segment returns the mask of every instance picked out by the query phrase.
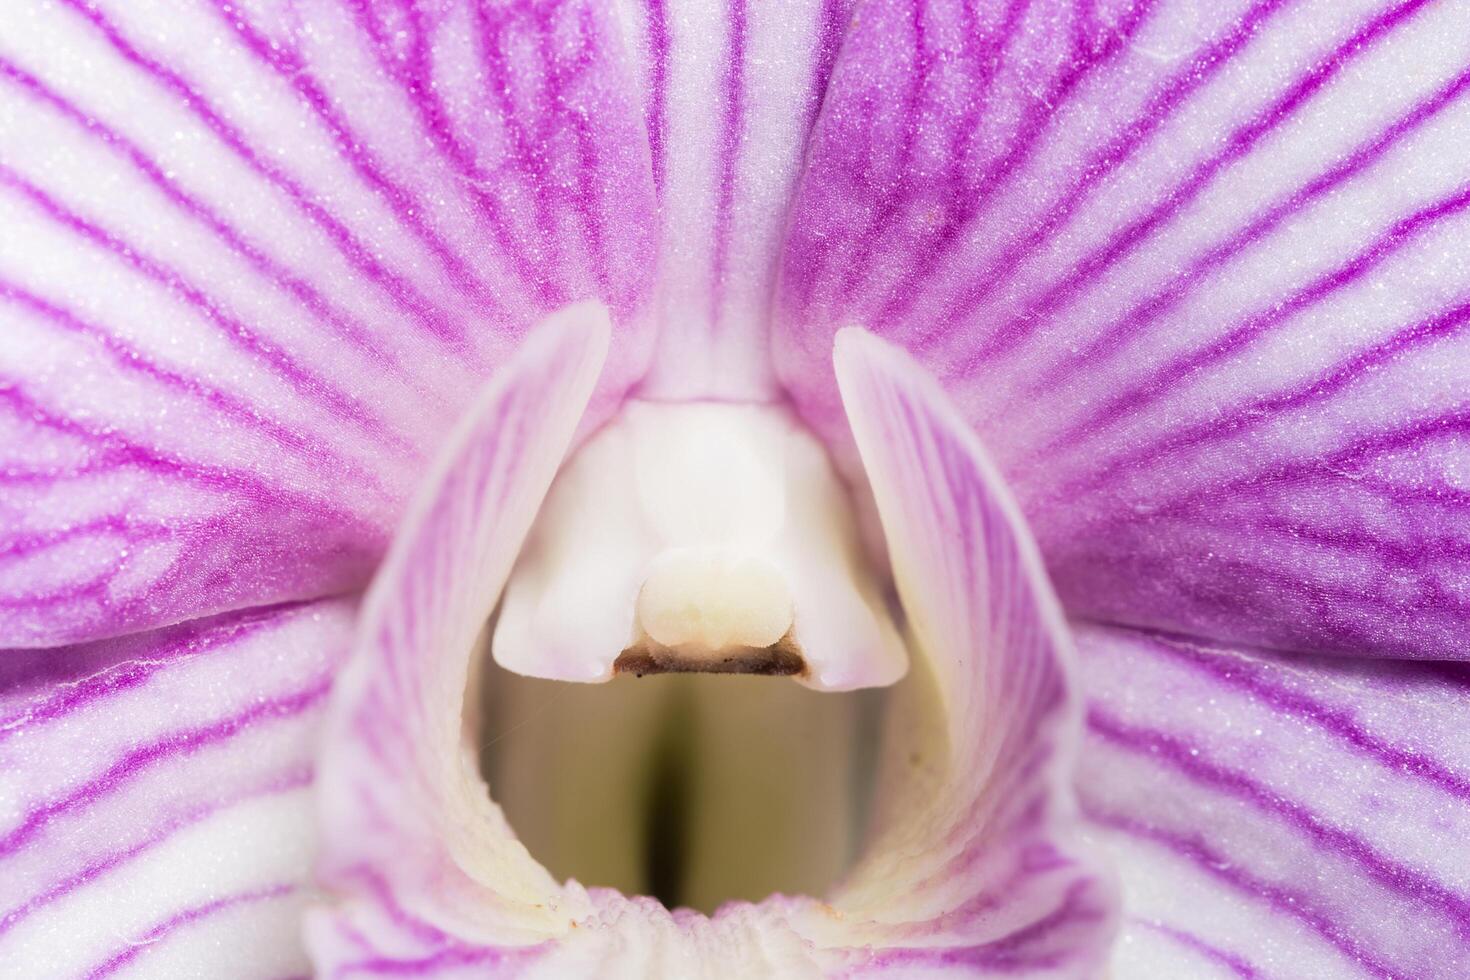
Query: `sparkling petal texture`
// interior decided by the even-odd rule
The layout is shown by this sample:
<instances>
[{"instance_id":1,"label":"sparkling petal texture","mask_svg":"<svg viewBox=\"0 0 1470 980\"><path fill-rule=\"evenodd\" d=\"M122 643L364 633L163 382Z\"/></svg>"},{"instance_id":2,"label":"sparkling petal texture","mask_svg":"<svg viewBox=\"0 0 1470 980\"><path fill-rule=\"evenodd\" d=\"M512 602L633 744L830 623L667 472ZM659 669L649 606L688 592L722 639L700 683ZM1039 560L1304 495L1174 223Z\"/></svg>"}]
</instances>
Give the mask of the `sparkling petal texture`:
<instances>
[{"instance_id":1,"label":"sparkling petal texture","mask_svg":"<svg viewBox=\"0 0 1470 980\"><path fill-rule=\"evenodd\" d=\"M532 321L578 297L598 295L615 310L620 326L606 384L614 396L644 370L652 335L643 309L654 258L654 200L647 145L612 12L583 1L521 8L442 1L199 3L64 0L0 4L0 465L0 644L38 646L96 637L252 604L324 594L364 586L426 456Z\"/></svg>"},{"instance_id":2,"label":"sparkling petal texture","mask_svg":"<svg viewBox=\"0 0 1470 980\"><path fill-rule=\"evenodd\" d=\"M299 922L311 890L308 880L315 836L310 797L315 739L333 673L349 646L355 608L347 601L329 600L229 614L131 637L49 651L9 651L0 660L0 970L7 977L235 977L268 980L307 972Z\"/></svg>"},{"instance_id":3,"label":"sparkling petal texture","mask_svg":"<svg viewBox=\"0 0 1470 980\"><path fill-rule=\"evenodd\" d=\"M1316 0L934 3L877 0L864 6L839 55L792 215L777 308L778 372L813 420L842 428L826 357L835 329L856 322L907 347L942 379L999 463L1031 521L1063 601L1074 615L1282 647L1410 657L1461 658L1470 582L1463 569L1470 542L1465 396L1470 287L1470 5L1419 0Z\"/></svg>"},{"instance_id":4,"label":"sparkling petal texture","mask_svg":"<svg viewBox=\"0 0 1470 980\"><path fill-rule=\"evenodd\" d=\"M1259 653L1118 628L1084 627L1078 635L1090 705L1080 787L1085 816L1115 858L1125 883L1129 913L1114 969L1119 980L1161 977L1288 977L1311 980L1460 978L1470 973L1470 872L1461 842L1470 831L1470 749L1463 736L1470 699L1470 675L1461 664L1370 663Z\"/></svg>"},{"instance_id":5,"label":"sparkling petal texture","mask_svg":"<svg viewBox=\"0 0 1470 980\"><path fill-rule=\"evenodd\" d=\"M296 938L313 822L305 811L309 743L351 612L345 603L259 607L362 587L431 456L442 459L377 586L325 755L326 880L338 903L311 919L313 957L326 975L816 976L1094 973L1116 915L1105 879L1082 857L1065 777L1076 733L1066 636L1030 540L996 470L1012 485L1069 611L1085 618L1217 638L1218 644L1088 626L1082 634L1091 704L1081 794L1092 833L1118 856L1130 905L1116 975L1460 978L1468 972L1462 731L1467 679L1444 665L1358 666L1240 651L1243 645L1415 658L1464 658L1470 529L1464 384L1470 302L1470 5L1454 0L838 0L504 4L451 0L20 0L0 9L0 647L69 646L0 658L0 963L25 975L297 975L307 969ZM875 846L831 904L783 897L702 917L553 881L513 840L479 779L461 717L469 650L589 398L589 425L640 379L647 397L766 397L785 389L839 450L856 439L875 487L913 630L929 668L904 687L900 709L948 708L942 738L896 713ZM840 385L829 364L836 329L857 322L917 357L848 334ZM613 311L609 327L585 305L525 339L547 312L595 295ZM448 454L442 436L503 368Z\"/></svg>"}]
</instances>

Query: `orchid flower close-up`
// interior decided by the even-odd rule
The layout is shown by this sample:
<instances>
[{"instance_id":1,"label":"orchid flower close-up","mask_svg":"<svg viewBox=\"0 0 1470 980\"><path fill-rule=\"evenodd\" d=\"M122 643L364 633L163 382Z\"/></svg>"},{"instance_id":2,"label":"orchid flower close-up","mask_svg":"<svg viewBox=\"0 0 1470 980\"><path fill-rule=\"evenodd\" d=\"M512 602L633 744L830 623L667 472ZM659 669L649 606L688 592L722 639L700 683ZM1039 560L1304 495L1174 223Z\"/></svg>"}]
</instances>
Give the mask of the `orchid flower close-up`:
<instances>
[{"instance_id":1,"label":"orchid flower close-up","mask_svg":"<svg viewBox=\"0 0 1470 980\"><path fill-rule=\"evenodd\" d=\"M0 978L925 978L1453 980L1470 976L1470 177L1470 0L8 0L0 4Z\"/></svg>"}]
</instances>

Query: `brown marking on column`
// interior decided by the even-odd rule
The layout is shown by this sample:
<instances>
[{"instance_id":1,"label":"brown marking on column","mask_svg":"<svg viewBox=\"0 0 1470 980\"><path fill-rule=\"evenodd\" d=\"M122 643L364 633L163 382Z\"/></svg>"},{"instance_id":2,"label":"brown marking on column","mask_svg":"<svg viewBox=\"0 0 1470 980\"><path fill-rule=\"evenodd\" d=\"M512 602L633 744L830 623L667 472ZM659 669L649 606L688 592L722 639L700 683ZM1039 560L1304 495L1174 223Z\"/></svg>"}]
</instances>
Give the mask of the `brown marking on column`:
<instances>
[{"instance_id":1,"label":"brown marking on column","mask_svg":"<svg viewBox=\"0 0 1470 980\"><path fill-rule=\"evenodd\" d=\"M745 674L775 676L807 676L808 668L799 646L789 632L774 644L764 648L736 647L712 653L708 651L665 646L645 636L638 642L623 650L613 664L615 674L631 673L639 677L652 674L679 673Z\"/></svg>"}]
</instances>

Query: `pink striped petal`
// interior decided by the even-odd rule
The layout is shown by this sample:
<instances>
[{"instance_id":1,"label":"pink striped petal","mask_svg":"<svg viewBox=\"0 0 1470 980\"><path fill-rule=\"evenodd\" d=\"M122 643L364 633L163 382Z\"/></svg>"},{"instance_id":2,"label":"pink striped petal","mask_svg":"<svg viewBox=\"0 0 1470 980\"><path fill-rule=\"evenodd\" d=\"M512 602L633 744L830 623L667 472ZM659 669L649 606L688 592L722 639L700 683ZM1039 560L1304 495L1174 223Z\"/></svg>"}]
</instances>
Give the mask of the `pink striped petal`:
<instances>
[{"instance_id":1,"label":"pink striped petal","mask_svg":"<svg viewBox=\"0 0 1470 980\"><path fill-rule=\"evenodd\" d=\"M849 886L857 894L871 888L866 913L889 924L878 963L902 975L963 964L980 974L1092 976L1112 934L1112 896L1107 880L1078 845L1075 806L1070 789L1080 711L1070 637L1023 518L975 436L933 379L903 352L869 334L850 329L837 336L835 365L844 406L874 493L916 657L907 724L937 712L947 718L940 744L949 744L948 759L895 730L887 742L894 785L880 791L889 807L939 775L942 781L930 802L916 813L895 815L873 846L882 870Z\"/></svg>"},{"instance_id":2,"label":"pink striped petal","mask_svg":"<svg viewBox=\"0 0 1470 980\"><path fill-rule=\"evenodd\" d=\"M352 603L334 600L233 613L123 639L46 651L11 651L0 662L0 970L7 977L162 976L276 978L307 972L299 929L314 848L310 788L316 732L333 670L348 647L354 612Z\"/></svg>"},{"instance_id":3,"label":"pink striped petal","mask_svg":"<svg viewBox=\"0 0 1470 980\"><path fill-rule=\"evenodd\" d=\"M573 317L545 334L496 388L434 475L368 597L357 651L339 686L323 765L324 879L338 901L309 920L315 964L324 977L391 975L569 977L911 976L962 968L972 975L1079 976L1105 954L1113 922L1111 888L1073 841L1076 824L1068 783L1079 713L1070 685L1065 630L1030 541L967 430L933 387L903 355L869 338L849 337L841 352L844 388L887 527L900 583L928 666L900 689L905 710L896 716L877 835L846 883L825 899L776 896L758 904L728 903L711 917L553 878L519 844L476 770L474 731L463 719L464 693L474 644L575 425L597 364L594 339Z\"/></svg>"},{"instance_id":4,"label":"pink striped petal","mask_svg":"<svg viewBox=\"0 0 1470 980\"><path fill-rule=\"evenodd\" d=\"M1421 0L1286 0L934 3L879 0L865 6L838 59L794 212L779 301L779 372L812 417L840 430L837 395L824 361L835 328L856 321L904 345L940 376L1016 488L1068 610L1090 617L1277 646L1415 657L1463 657L1470 582L1459 570L1470 551L1465 396L1470 308L1470 6Z\"/></svg>"},{"instance_id":5,"label":"pink striped petal","mask_svg":"<svg viewBox=\"0 0 1470 980\"><path fill-rule=\"evenodd\" d=\"M1084 627L1078 632L1090 709L1080 782L1084 814L1122 872L1129 914L1113 967L1117 980L1163 977L1448 980L1470 975L1470 872L1461 843L1470 833L1470 748L1463 737L1470 677L1462 665L1381 664L1268 654L1123 629Z\"/></svg>"},{"instance_id":6,"label":"pink striped petal","mask_svg":"<svg viewBox=\"0 0 1470 980\"><path fill-rule=\"evenodd\" d=\"M494 941L532 934L565 913L553 905L538 906L526 897L553 888L549 877L514 840L478 775L462 718L471 653L588 402L607 348L606 318L576 306L541 327L495 380L452 437L434 472L428 477L367 597L355 651L338 685L323 756L321 816L326 845L320 877L343 903L317 917L311 931L317 965L327 976L373 973L375 964L440 963L481 968L499 955L474 945L504 916L507 933Z\"/></svg>"},{"instance_id":7,"label":"pink striped petal","mask_svg":"<svg viewBox=\"0 0 1470 980\"><path fill-rule=\"evenodd\" d=\"M606 389L612 396L643 372L651 339L643 314L654 259L654 198L646 143L616 22L591 0L486 6L466 0L228 3L217 0L19 0L0 9L0 494L0 643L41 647L262 603L363 586L421 466L473 393L536 319L578 297L600 296L622 323Z\"/></svg>"},{"instance_id":8,"label":"pink striped petal","mask_svg":"<svg viewBox=\"0 0 1470 980\"><path fill-rule=\"evenodd\" d=\"M784 0L780 4L732 0L626 0L618 5L637 66L661 212L660 258L657 299L660 329L655 362L644 389L653 397L764 400L775 392L769 353L768 323L771 294L789 208L805 150L852 7L852 0Z\"/></svg>"}]
</instances>

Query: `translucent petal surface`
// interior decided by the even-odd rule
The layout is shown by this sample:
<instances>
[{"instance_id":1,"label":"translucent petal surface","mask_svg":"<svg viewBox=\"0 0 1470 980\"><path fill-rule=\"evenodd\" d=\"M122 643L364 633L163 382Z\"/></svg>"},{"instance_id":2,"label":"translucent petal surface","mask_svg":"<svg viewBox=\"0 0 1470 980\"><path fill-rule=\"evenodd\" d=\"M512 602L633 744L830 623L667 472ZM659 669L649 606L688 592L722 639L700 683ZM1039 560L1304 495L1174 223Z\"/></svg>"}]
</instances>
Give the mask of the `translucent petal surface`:
<instances>
[{"instance_id":1,"label":"translucent petal surface","mask_svg":"<svg viewBox=\"0 0 1470 980\"><path fill-rule=\"evenodd\" d=\"M654 263L653 192L646 141L612 15L595 4L489 5L443 2L113 2L20 0L0 7L0 506L0 643L37 646L93 637L251 604L316 595L364 585L422 464L473 393L536 318L581 296L599 295L623 323L607 382L614 394L641 372L651 335L635 327Z\"/></svg>"},{"instance_id":2,"label":"translucent petal surface","mask_svg":"<svg viewBox=\"0 0 1470 980\"><path fill-rule=\"evenodd\" d=\"M864 5L837 61L792 218L779 301L779 372L811 418L842 428L826 357L835 328L856 321L903 345L940 376L1015 487L1070 612L1274 646L1422 657L1465 657L1467 531L1464 403L1470 292L1470 55L1470 6L1421 0L1313 0L937 3L878 0Z\"/></svg>"},{"instance_id":3,"label":"translucent petal surface","mask_svg":"<svg viewBox=\"0 0 1470 980\"><path fill-rule=\"evenodd\" d=\"M1470 969L1470 872L1461 842L1470 830L1470 752L1463 735L1470 694L1470 675L1459 665L1383 664L1255 653L1126 630L1084 627L1078 633L1090 706L1080 780L1083 808L1097 838L1114 854L1125 884L1129 919L1113 965L1117 980L1150 980L1160 976L1293 978L1327 980L1369 977L1429 980L1463 977Z\"/></svg>"},{"instance_id":4,"label":"translucent petal surface","mask_svg":"<svg viewBox=\"0 0 1470 980\"><path fill-rule=\"evenodd\" d=\"M268 980L307 972L299 929L316 837L309 793L317 728L334 670L349 645L354 610L351 603L330 600L221 616L124 639L47 651L12 651L0 663L0 964L0 973L16 977L235 977Z\"/></svg>"},{"instance_id":5,"label":"translucent petal surface","mask_svg":"<svg viewBox=\"0 0 1470 980\"><path fill-rule=\"evenodd\" d=\"M1068 772L1080 708L1070 686L1066 633L1031 544L974 441L934 384L897 350L855 334L842 352L844 388L889 534L897 574L927 666L901 685L877 833L848 881L827 899L774 897L758 904L729 903L710 917L611 892L555 882L517 843L479 776L473 734L460 720L470 653L571 432L597 362L593 338L573 317L541 334L490 395L432 479L370 595L357 654L338 689L323 776L327 882L340 901L310 922L315 961L325 975L517 973L526 976L674 977L919 975L962 969L974 975L1075 976L1097 966L1113 929L1112 891L1077 846Z\"/></svg>"}]
</instances>

